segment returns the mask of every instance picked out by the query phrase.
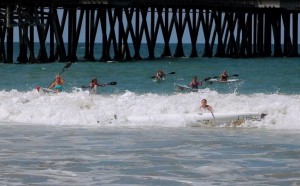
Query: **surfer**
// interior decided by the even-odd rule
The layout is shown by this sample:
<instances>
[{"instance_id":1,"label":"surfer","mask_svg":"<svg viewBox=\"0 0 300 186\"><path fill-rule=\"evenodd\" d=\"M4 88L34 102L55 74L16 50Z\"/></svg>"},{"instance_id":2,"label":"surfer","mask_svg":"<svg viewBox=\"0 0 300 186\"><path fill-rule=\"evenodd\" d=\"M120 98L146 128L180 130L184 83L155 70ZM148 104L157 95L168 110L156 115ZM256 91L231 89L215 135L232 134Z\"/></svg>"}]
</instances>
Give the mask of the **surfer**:
<instances>
[{"instance_id":1,"label":"surfer","mask_svg":"<svg viewBox=\"0 0 300 186\"><path fill-rule=\"evenodd\" d=\"M51 85L47 88L50 89L54 88L55 92L57 92L57 93L62 91L63 87L62 85L64 84L64 79L59 75L58 74L55 78L55 80L52 84L51 82Z\"/></svg>"},{"instance_id":2,"label":"surfer","mask_svg":"<svg viewBox=\"0 0 300 186\"><path fill-rule=\"evenodd\" d=\"M191 81L189 86L193 89L198 89L198 86L202 86L202 81L198 82L200 81L198 81L196 76L195 75L192 79L192 81Z\"/></svg>"},{"instance_id":3,"label":"surfer","mask_svg":"<svg viewBox=\"0 0 300 186\"><path fill-rule=\"evenodd\" d=\"M220 77L220 81L227 81L229 76L230 75L228 75L226 70L224 70Z\"/></svg>"},{"instance_id":4,"label":"surfer","mask_svg":"<svg viewBox=\"0 0 300 186\"><path fill-rule=\"evenodd\" d=\"M160 80L164 78L165 77L165 73L163 71L161 67L157 72L155 78L158 80Z\"/></svg>"},{"instance_id":5,"label":"surfer","mask_svg":"<svg viewBox=\"0 0 300 186\"><path fill-rule=\"evenodd\" d=\"M202 99L200 109L203 110L201 109L206 110L207 110L211 112L212 112L212 107L211 106L207 104L207 100L206 99Z\"/></svg>"}]
</instances>

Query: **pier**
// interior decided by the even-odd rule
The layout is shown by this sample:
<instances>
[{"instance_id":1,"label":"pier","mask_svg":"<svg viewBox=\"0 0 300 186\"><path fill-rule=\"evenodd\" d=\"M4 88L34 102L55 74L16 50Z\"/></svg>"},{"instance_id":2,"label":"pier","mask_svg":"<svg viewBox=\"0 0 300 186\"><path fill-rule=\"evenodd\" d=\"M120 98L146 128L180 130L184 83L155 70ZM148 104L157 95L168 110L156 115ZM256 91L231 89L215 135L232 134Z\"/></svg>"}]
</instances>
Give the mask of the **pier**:
<instances>
[{"instance_id":1,"label":"pier","mask_svg":"<svg viewBox=\"0 0 300 186\"><path fill-rule=\"evenodd\" d=\"M122 61L141 60L141 46L145 42L148 53L147 59L154 59L160 57L223 57L240 58L263 57L298 57L298 37L299 27L298 23L300 6L300 1L290 0L170 0L36 0L1 0L0 5L0 63L37 63L78 61L78 58L83 58L87 61ZM84 56L78 56L78 45L81 37L84 41ZM155 56L155 50L158 42L162 42L164 46L159 56ZM191 51L185 53L183 45L185 41L190 45ZM197 45L202 42L204 46L203 53L199 53ZM102 43L101 51L95 49L95 43ZM171 42L176 44L176 49L172 51L170 46ZM188 36L188 41L184 40L184 36ZM100 58L95 58L95 54L100 55ZM16 41L20 47L15 47ZM170 40L174 36L176 40Z\"/></svg>"}]
</instances>

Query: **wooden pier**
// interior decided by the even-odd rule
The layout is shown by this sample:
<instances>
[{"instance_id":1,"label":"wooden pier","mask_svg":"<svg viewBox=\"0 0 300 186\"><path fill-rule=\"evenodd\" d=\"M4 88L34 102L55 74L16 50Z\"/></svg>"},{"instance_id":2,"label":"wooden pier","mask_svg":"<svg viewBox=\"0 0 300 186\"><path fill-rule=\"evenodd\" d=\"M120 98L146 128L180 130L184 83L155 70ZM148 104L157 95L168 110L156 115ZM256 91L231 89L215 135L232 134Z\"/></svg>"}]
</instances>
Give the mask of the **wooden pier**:
<instances>
[{"instance_id":1,"label":"wooden pier","mask_svg":"<svg viewBox=\"0 0 300 186\"><path fill-rule=\"evenodd\" d=\"M29 0L1 0L0 5L0 63L36 63L77 61L79 39L84 37L84 56L78 56L88 61L107 61L112 60L121 61L142 59L141 54L141 45L146 42L149 60L159 57L181 57L185 56L194 57L202 56L207 57L230 57L235 58L266 57L274 56L279 57L293 57L298 56L298 36L299 28L298 24L300 1L290 0L209 0L183 0L166 0L160 1L154 0ZM158 38L163 38L158 42L163 42L164 47L159 56L154 56ZM191 52L184 53L183 38L188 35ZM197 49L199 43L204 43L204 51L200 55ZM95 50L95 43L101 43L102 51ZM170 44L176 42L176 49L172 52ZM176 36L176 41L171 40L171 36ZM14 47L14 42L18 42L19 47ZM96 59L95 54L102 57ZM14 56L17 50L18 56Z\"/></svg>"}]
</instances>

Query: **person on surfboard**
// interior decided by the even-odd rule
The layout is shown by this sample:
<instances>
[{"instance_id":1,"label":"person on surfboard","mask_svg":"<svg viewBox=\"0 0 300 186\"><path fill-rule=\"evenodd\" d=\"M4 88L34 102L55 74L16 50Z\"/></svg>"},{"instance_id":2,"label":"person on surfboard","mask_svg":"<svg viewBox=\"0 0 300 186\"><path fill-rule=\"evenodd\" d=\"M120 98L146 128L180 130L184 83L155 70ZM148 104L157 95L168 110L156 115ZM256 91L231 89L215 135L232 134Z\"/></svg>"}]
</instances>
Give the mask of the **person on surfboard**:
<instances>
[{"instance_id":1,"label":"person on surfboard","mask_svg":"<svg viewBox=\"0 0 300 186\"><path fill-rule=\"evenodd\" d=\"M158 80L160 80L164 78L165 77L165 73L163 71L161 67L157 72L155 78Z\"/></svg>"},{"instance_id":2,"label":"person on surfboard","mask_svg":"<svg viewBox=\"0 0 300 186\"><path fill-rule=\"evenodd\" d=\"M227 81L229 76L230 75L228 75L226 70L224 70L220 77L220 81Z\"/></svg>"},{"instance_id":3,"label":"person on surfboard","mask_svg":"<svg viewBox=\"0 0 300 186\"><path fill-rule=\"evenodd\" d=\"M207 100L206 99L202 99L200 109L203 110L207 110L211 112L212 112L212 107L211 106L207 104Z\"/></svg>"},{"instance_id":4,"label":"person on surfboard","mask_svg":"<svg viewBox=\"0 0 300 186\"><path fill-rule=\"evenodd\" d=\"M52 84L51 82L51 85L47 88L50 89L54 88L55 92L57 92L57 93L62 91L63 90L63 86L62 86L64 83L64 79L59 75L58 74L55 78L55 80Z\"/></svg>"},{"instance_id":5,"label":"person on surfboard","mask_svg":"<svg viewBox=\"0 0 300 186\"><path fill-rule=\"evenodd\" d=\"M189 85L192 89L198 89L198 86L202 86L202 81L198 81L196 76L195 75L192 79L192 80Z\"/></svg>"}]
</instances>

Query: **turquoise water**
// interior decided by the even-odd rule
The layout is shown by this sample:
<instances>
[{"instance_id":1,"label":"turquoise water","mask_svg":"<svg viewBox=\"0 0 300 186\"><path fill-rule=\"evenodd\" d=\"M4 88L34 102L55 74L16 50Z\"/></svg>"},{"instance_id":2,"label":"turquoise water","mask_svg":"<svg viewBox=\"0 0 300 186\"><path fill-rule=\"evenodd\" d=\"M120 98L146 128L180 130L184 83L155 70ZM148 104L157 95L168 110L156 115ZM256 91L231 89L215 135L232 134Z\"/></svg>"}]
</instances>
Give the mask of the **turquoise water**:
<instances>
[{"instance_id":1,"label":"turquoise water","mask_svg":"<svg viewBox=\"0 0 300 186\"><path fill-rule=\"evenodd\" d=\"M56 74L61 72L66 63L13 65L0 64L0 154L1 158L0 185L212 185L299 185L300 170L298 161L300 149L299 143L300 125L299 115L300 111L300 82L299 77L300 67L299 58L256 58L250 59L200 58L170 58L151 61L117 62L113 63L85 62L73 63L62 75L65 80L64 92L57 94L41 94L36 90L36 86L47 87L52 82ZM179 115L199 113L200 102L205 97L215 113L255 112L268 114L262 121L247 121L241 125L218 122L213 125L196 125L184 120L163 120L164 114L175 114ZM225 84L216 83L203 85L198 92L178 92L173 83L188 84L194 75L201 79L220 75L225 68L230 75L237 74L238 82ZM98 93L92 95L79 87L89 84L92 77L97 77L101 83L117 82L117 85L108 85L104 87L98 87ZM161 122L147 121L143 123L131 122L128 117L161 115ZM165 76L165 80L158 83L151 78L160 67L166 72L176 72Z\"/></svg>"},{"instance_id":2,"label":"turquoise water","mask_svg":"<svg viewBox=\"0 0 300 186\"><path fill-rule=\"evenodd\" d=\"M198 79L204 79L210 77L218 76L225 68L229 74L239 74L237 78L241 80L240 82L223 86L216 84L203 86L202 88L208 88L216 90L220 93L231 93L235 91L241 94L262 93L271 94L271 93L294 94L300 94L299 78L300 64L297 58L270 58L248 59L210 58L182 58L180 59L167 59L151 61L133 62L102 63L98 62L78 62L74 64L61 75L66 79L65 92L71 92L74 87L80 87L83 85L87 85L92 77L97 77L100 81L104 83L115 81L119 84L114 89L110 88L103 89L103 92L109 92L116 91L123 92L127 90L137 93L148 93L146 92L171 94L174 92L173 83L188 84L191 80L193 76L198 76ZM0 83L1 89L10 90L15 89L21 91L30 91L38 85L47 87L54 78L56 74L60 73L66 63L49 63L47 64L13 65L7 65L1 64L0 67L1 78ZM151 78L160 67L166 72L177 72L174 74L167 75L166 80L160 84L156 84L152 82Z\"/></svg>"}]
</instances>

